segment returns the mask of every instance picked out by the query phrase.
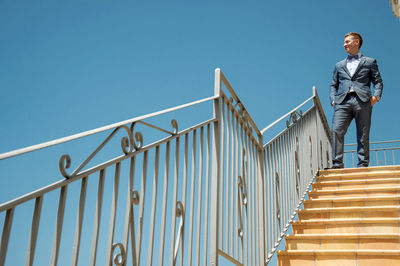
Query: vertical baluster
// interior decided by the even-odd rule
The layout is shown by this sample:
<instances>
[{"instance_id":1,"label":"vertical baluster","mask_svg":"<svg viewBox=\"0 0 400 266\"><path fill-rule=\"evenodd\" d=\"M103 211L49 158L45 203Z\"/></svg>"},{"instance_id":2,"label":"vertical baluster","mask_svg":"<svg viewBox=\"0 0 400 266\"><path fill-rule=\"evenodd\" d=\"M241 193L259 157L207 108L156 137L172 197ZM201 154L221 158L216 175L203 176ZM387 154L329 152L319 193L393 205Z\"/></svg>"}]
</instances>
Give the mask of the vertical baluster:
<instances>
[{"instance_id":1,"label":"vertical baluster","mask_svg":"<svg viewBox=\"0 0 400 266\"><path fill-rule=\"evenodd\" d=\"M289 222L292 210L290 204L291 192L292 190L290 189L292 184L291 180L292 176L290 174L288 170L288 162L289 160L287 147L288 141L288 131L285 131L285 132L283 136L283 148L282 146L284 156L283 157L284 169L283 169L285 177L286 184L285 203L285 208L287 209L286 214L286 220L285 230L287 225L288 226L289 226L288 222Z\"/></svg>"},{"instance_id":2,"label":"vertical baluster","mask_svg":"<svg viewBox=\"0 0 400 266\"><path fill-rule=\"evenodd\" d=\"M83 221L86 196L88 177L84 177L81 181L81 188L79 204L76 224L75 239L74 238L73 252L72 261L71 265L77 265L78 261L79 254L80 244L82 229L82 225Z\"/></svg>"},{"instance_id":3,"label":"vertical baluster","mask_svg":"<svg viewBox=\"0 0 400 266\"><path fill-rule=\"evenodd\" d=\"M211 177L210 176L210 124L207 124L207 128L206 153L206 183L206 188L205 197L206 201L205 203L204 234L203 257L203 265L207 265L208 244L208 220L209 200L209 181Z\"/></svg>"},{"instance_id":4,"label":"vertical baluster","mask_svg":"<svg viewBox=\"0 0 400 266\"><path fill-rule=\"evenodd\" d=\"M229 101L227 103L227 119L226 117L227 122L226 143L226 170L225 199L225 212L224 219L225 223L224 228L224 237L225 241L224 245L225 249L224 251L228 254L229 246L229 197L230 187L229 185L231 180L230 169L231 165L230 161L231 155L230 156L231 138L232 131L231 128L231 120L230 116L231 112L231 105Z\"/></svg>"},{"instance_id":5,"label":"vertical baluster","mask_svg":"<svg viewBox=\"0 0 400 266\"><path fill-rule=\"evenodd\" d=\"M26 262L25 264L26 266L30 265L29 266L33 265L34 258L36 246L37 238L39 227L41 212L42 204L43 200L43 196L40 196L35 199L35 206L33 214L31 229L30 236L29 244L27 252Z\"/></svg>"},{"instance_id":6,"label":"vertical baluster","mask_svg":"<svg viewBox=\"0 0 400 266\"><path fill-rule=\"evenodd\" d=\"M166 144L166 150L165 161L164 174L163 195L162 209L161 230L160 236L161 236L160 242L159 263L160 266L163 266L164 260L165 235L166 223L167 200L168 194L169 169L170 151L170 142L169 140Z\"/></svg>"},{"instance_id":7,"label":"vertical baluster","mask_svg":"<svg viewBox=\"0 0 400 266\"><path fill-rule=\"evenodd\" d=\"M385 167L387 164L387 160L386 153L386 149L384 149L384 159Z\"/></svg>"},{"instance_id":8,"label":"vertical baluster","mask_svg":"<svg viewBox=\"0 0 400 266\"><path fill-rule=\"evenodd\" d=\"M156 146L155 156L154 169L153 184L152 205L151 209L152 211L150 221L150 231L148 259L148 265L152 265L153 257L154 234L155 226L156 205L157 201L158 183L159 160L159 158L160 146Z\"/></svg>"},{"instance_id":9,"label":"vertical baluster","mask_svg":"<svg viewBox=\"0 0 400 266\"><path fill-rule=\"evenodd\" d=\"M192 153L191 158L192 156L191 171L191 179L190 200L190 214L188 218L189 218L189 234L188 241L189 239L188 252L188 265L192 265L192 257L193 235L193 225L194 203L195 187L196 167L196 151L197 135L197 131L196 128L193 132L192 145Z\"/></svg>"},{"instance_id":10,"label":"vertical baluster","mask_svg":"<svg viewBox=\"0 0 400 266\"><path fill-rule=\"evenodd\" d=\"M143 228L144 210L146 191L147 171L148 155L148 151L146 150L143 155L143 159L142 178L141 187L140 196L141 194L139 212L138 223L138 227L137 231L138 233L136 243L136 248L137 264L140 265L141 253L142 238Z\"/></svg>"},{"instance_id":11,"label":"vertical baluster","mask_svg":"<svg viewBox=\"0 0 400 266\"><path fill-rule=\"evenodd\" d=\"M188 170L188 166L189 162L188 159L189 155L188 151L189 139L189 133L186 133L185 136L184 150L183 167L184 167L183 172L182 193L182 200L183 202L184 216L180 219L184 219L181 221L185 221L188 216L187 211L186 213L187 207L187 190ZM182 246L181 259L183 265L183 259L184 251L183 253L184 247L184 223L183 225L182 231L181 248ZM178 238L180 237L178 234Z\"/></svg>"},{"instance_id":12,"label":"vertical baluster","mask_svg":"<svg viewBox=\"0 0 400 266\"><path fill-rule=\"evenodd\" d=\"M57 215L56 224L55 234L53 243L53 247L50 264L56 266L57 264L59 252L60 243L64 218L65 206L67 191L67 186L63 186L62 188L61 186L60 193L59 202Z\"/></svg>"},{"instance_id":13,"label":"vertical baluster","mask_svg":"<svg viewBox=\"0 0 400 266\"><path fill-rule=\"evenodd\" d=\"M246 188L247 190L246 185L248 176L247 173L247 162L248 156L246 146L246 144L244 140L246 132L244 123L246 122L244 120L242 126L241 131L241 153L242 159L240 160L244 163L242 163L242 170L243 188L243 192ZM239 205L243 212L242 215L243 222L241 226L243 235L241 239L242 245L241 249L242 251L242 256L241 254L242 262L246 265L248 265L247 262L245 254L247 253L247 234L245 234L247 226L246 207L243 203L243 193L241 196L241 204Z\"/></svg>"},{"instance_id":14,"label":"vertical baluster","mask_svg":"<svg viewBox=\"0 0 400 266\"><path fill-rule=\"evenodd\" d=\"M119 189L120 167L120 163L115 164L115 169L114 182L112 200L110 218L109 228L109 232L107 248L107 252L106 265L112 265L112 248L114 239L114 235L116 216L117 209L118 193Z\"/></svg>"},{"instance_id":15,"label":"vertical baluster","mask_svg":"<svg viewBox=\"0 0 400 266\"><path fill-rule=\"evenodd\" d=\"M238 218L237 204L238 200L237 196L238 188L238 177L240 173L239 170L239 151L240 153L239 144L239 120L236 114L235 117L236 126L235 133L235 165L234 186L234 192L235 190L234 196L235 198L233 202L234 205L236 210L233 212L235 213L234 218L234 222L235 224L233 233L234 231L233 245L235 245L234 253L233 257L238 259L239 255L238 234L239 223Z\"/></svg>"},{"instance_id":16,"label":"vertical baluster","mask_svg":"<svg viewBox=\"0 0 400 266\"><path fill-rule=\"evenodd\" d=\"M230 224L229 228L230 230L230 235L229 239L230 247L230 255L233 256L234 230L234 195L236 179L235 176L236 176L235 169L235 118L234 111L232 111L232 124L231 145L232 149L231 154L231 175L229 179L230 181L230 187L231 199L229 204L230 210L230 218L229 216Z\"/></svg>"},{"instance_id":17,"label":"vertical baluster","mask_svg":"<svg viewBox=\"0 0 400 266\"><path fill-rule=\"evenodd\" d=\"M395 158L395 150L392 150L393 160L393 164L391 165L396 165Z\"/></svg>"},{"instance_id":18,"label":"vertical baluster","mask_svg":"<svg viewBox=\"0 0 400 266\"><path fill-rule=\"evenodd\" d=\"M170 265L175 265L175 251L176 241L175 243L176 237L175 235L176 231L176 219L177 199L178 186L179 166L179 138L177 138L176 141L175 158L174 183L173 192L172 209L171 236L171 240L170 245L171 249L170 258Z\"/></svg>"},{"instance_id":19,"label":"vertical baluster","mask_svg":"<svg viewBox=\"0 0 400 266\"><path fill-rule=\"evenodd\" d=\"M211 200L211 209L210 232L210 265L218 265L218 251L220 242L219 241L219 230L223 229L218 228L219 218L219 211L218 206L223 203L218 202L219 197L218 196L219 181L220 167L220 124L221 102L221 73L220 69L215 69L215 84L214 95L219 97L213 101L213 116L215 119L213 123L212 146L212 169Z\"/></svg>"},{"instance_id":20,"label":"vertical baluster","mask_svg":"<svg viewBox=\"0 0 400 266\"><path fill-rule=\"evenodd\" d=\"M13 218L14 212L14 208L12 208L7 210L6 215L3 226L2 236L1 240L0 253L0 266L3 266L5 262L7 253L8 245L9 238L12 225Z\"/></svg>"},{"instance_id":21,"label":"vertical baluster","mask_svg":"<svg viewBox=\"0 0 400 266\"><path fill-rule=\"evenodd\" d=\"M128 247L129 239L129 233L130 231L131 245L132 265L135 266L137 265L136 242L134 218L133 204L137 205L140 200L136 194L134 200L134 186L135 168L136 156L132 156L130 162L129 178L128 185L127 202L126 211L126 215L124 235L124 245L126 249L126 255Z\"/></svg>"},{"instance_id":22,"label":"vertical baluster","mask_svg":"<svg viewBox=\"0 0 400 266\"><path fill-rule=\"evenodd\" d=\"M255 199L257 198L258 194L253 188L253 184L255 180L255 176L253 174L254 168L253 143L250 137L251 132L246 133L246 145L248 152L248 163L249 167L248 171L247 192L246 190L247 198L247 217L248 222L247 231L247 235L248 235L246 243L247 247L246 248L246 261L248 265L253 265L253 261L254 255L252 255L252 251L257 247L252 245L255 238L253 238L253 232L254 224L256 221L256 216L253 211L253 207L256 203Z\"/></svg>"},{"instance_id":23,"label":"vertical baluster","mask_svg":"<svg viewBox=\"0 0 400 266\"><path fill-rule=\"evenodd\" d=\"M198 185L198 194L197 201L198 199L197 214L197 227L196 238L197 240L195 260L195 265L200 265L200 255L201 235L200 237L201 229L201 217L203 186L203 164L204 142L204 127L201 127L200 132L200 141L199 162L199 173L198 180L199 178Z\"/></svg>"},{"instance_id":24,"label":"vertical baluster","mask_svg":"<svg viewBox=\"0 0 400 266\"><path fill-rule=\"evenodd\" d=\"M96 263L98 240L100 226L102 207L103 197L105 173L105 169L101 169L99 176L98 191L97 195L96 208L94 226L91 249L90 265L95 265Z\"/></svg>"},{"instance_id":25,"label":"vertical baluster","mask_svg":"<svg viewBox=\"0 0 400 266\"><path fill-rule=\"evenodd\" d=\"M272 228L271 220L272 218L272 213L271 215L272 210L271 203L272 205L271 198L271 179L270 168L271 170L270 163L270 145L267 145L264 150L265 156L264 154L265 160L265 169L264 167L266 178L266 190L265 197L266 197L265 201L267 210L266 217L266 226L268 234L267 235L267 255L268 257L271 248Z\"/></svg>"},{"instance_id":26,"label":"vertical baluster","mask_svg":"<svg viewBox=\"0 0 400 266\"><path fill-rule=\"evenodd\" d=\"M224 171L224 167L225 147L224 149L225 141L225 119L226 121L225 112L225 101L228 100L224 97L222 97L220 103L221 101L221 108L220 106L221 111L220 128L220 171L219 201L218 199L219 205L219 215L220 213L219 222L219 241L220 249L223 250L223 243L224 245L223 236L223 226L224 214L223 210L224 188L224 184L225 178Z\"/></svg>"}]
</instances>

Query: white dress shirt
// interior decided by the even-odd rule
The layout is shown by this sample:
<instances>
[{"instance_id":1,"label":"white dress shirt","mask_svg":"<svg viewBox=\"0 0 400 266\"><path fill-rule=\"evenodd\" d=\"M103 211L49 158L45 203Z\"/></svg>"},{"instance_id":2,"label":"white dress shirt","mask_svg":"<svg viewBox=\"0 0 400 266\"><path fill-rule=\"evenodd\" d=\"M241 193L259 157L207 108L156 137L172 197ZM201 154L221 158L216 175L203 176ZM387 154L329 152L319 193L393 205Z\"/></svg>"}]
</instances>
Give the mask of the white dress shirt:
<instances>
[{"instance_id":1,"label":"white dress shirt","mask_svg":"<svg viewBox=\"0 0 400 266\"><path fill-rule=\"evenodd\" d=\"M352 58L349 60L348 58L347 61L346 66L351 76L353 76L359 64L361 55L362 54L358 53L358 59ZM355 91L354 90L351 86L350 91L351 92Z\"/></svg>"}]
</instances>

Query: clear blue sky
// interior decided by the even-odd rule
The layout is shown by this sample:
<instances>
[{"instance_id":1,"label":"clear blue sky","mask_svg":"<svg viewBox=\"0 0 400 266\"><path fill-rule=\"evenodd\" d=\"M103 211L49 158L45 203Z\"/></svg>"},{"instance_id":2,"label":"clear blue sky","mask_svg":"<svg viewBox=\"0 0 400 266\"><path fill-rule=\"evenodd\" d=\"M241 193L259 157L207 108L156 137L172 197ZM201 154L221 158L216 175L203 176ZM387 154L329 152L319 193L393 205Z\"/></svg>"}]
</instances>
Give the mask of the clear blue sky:
<instances>
[{"instance_id":1,"label":"clear blue sky","mask_svg":"<svg viewBox=\"0 0 400 266\"><path fill-rule=\"evenodd\" d=\"M218 67L224 72L259 128L263 128L310 96L312 92L312 86L316 86L329 122L331 122L332 112L328 98L334 64L346 56L343 46L343 37L347 32L356 31L363 35L364 41L361 53L377 59L384 82L383 99L374 107L370 141L399 139L400 119L398 112L400 93L400 20L393 15L389 1L342 0L332 1L231 1L38 1L20 1L0 0L0 122L0 153L62 137L213 95L214 69ZM45 185L56 180L51 172L47 174L52 177L38 181L31 177L15 173L18 158L10 163L0 162L1 201L30 191L30 187ZM355 142L354 124L347 135L346 142ZM180 120L192 119L183 115Z\"/></svg>"}]
</instances>

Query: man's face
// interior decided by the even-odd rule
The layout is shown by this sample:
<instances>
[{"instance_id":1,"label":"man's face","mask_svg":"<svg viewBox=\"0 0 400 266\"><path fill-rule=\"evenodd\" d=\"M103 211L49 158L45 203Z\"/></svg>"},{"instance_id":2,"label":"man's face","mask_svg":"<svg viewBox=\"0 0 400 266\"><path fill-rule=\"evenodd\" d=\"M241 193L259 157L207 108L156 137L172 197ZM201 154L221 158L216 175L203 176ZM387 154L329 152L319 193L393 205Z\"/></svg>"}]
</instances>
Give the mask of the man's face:
<instances>
[{"instance_id":1,"label":"man's face","mask_svg":"<svg viewBox=\"0 0 400 266\"><path fill-rule=\"evenodd\" d=\"M351 36L346 36L344 40L344 47L347 53L354 55L358 53L359 51L359 39L355 39Z\"/></svg>"}]
</instances>

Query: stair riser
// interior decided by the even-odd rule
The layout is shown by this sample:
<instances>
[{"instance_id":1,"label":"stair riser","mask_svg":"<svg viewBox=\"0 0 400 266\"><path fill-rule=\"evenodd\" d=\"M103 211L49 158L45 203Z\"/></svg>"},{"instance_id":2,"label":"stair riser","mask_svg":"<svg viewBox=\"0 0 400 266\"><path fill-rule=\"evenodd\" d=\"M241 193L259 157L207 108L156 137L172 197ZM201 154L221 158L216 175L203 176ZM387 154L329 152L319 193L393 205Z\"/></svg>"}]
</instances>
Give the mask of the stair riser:
<instances>
[{"instance_id":1,"label":"stair riser","mask_svg":"<svg viewBox=\"0 0 400 266\"><path fill-rule=\"evenodd\" d=\"M302 225L298 225L300 226L293 225L292 230L294 234L363 234L374 233L378 232L382 234L390 234L392 233L399 234L399 223L392 223L384 224L378 223L380 224L336 224L306 225L308 226Z\"/></svg>"},{"instance_id":2,"label":"stair riser","mask_svg":"<svg viewBox=\"0 0 400 266\"><path fill-rule=\"evenodd\" d=\"M286 240L286 250L383 250L387 249L392 250L400 249L400 244L399 239L301 239L299 240Z\"/></svg>"},{"instance_id":3,"label":"stair riser","mask_svg":"<svg viewBox=\"0 0 400 266\"><path fill-rule=\"evenodd\" d=\"M382 266L392 266L399 265L400 261L400 256L370 256L350 255L352 256L345 255L337 256L339 255L327 256L315 256L309 255L303 256L299 255L283 256L278 256L278 266L337 266L337 265L344 266L373 266L377 265Z\"/></svg>"},{"instance_id":4,"label":"stair riser","mask_svg":"<svg viewBox=\"0 0 400 266\"><path fill-rule=\"evenodd\" d=\"M305 220L326 219L348 219L352 218L356 219L367 218L400 218L399 211L395 210L397 211L367 211L363 212L363 211L341 212L307 212L305 211L299 212L299 220Z\"/></svg>"},{"instance_id":5,"label":"stair riser","mask_svg":"<svg viewBox=\"0 0 400 266\"><path fill-rule=\"evenodd\" d=\"M310 202L304 202L304 209L321 208L343 207L362 207L371 206L369 207L376 206L395 206L400 205L400 201L398 200L390 200L386 201L356 201L352 202L350 201L344 202L346 201L338 202L314 202L308 201Z\"/></svg>"}]
</instances>

